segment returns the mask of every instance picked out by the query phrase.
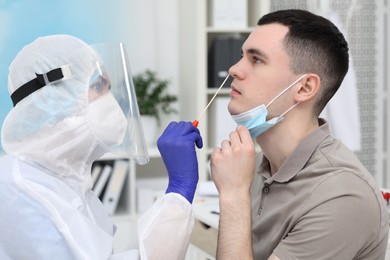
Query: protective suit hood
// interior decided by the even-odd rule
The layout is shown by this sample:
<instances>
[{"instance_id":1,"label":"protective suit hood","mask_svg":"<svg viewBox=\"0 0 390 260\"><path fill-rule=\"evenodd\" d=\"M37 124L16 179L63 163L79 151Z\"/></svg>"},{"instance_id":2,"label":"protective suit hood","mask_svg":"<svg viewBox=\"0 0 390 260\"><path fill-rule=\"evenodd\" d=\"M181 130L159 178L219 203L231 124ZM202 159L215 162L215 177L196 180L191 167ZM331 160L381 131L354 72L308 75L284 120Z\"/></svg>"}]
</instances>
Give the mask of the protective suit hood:
<instances>
[{"instance_id":1,"label":"protective suit hood","mask_svg":"<svg viewBox=\"0 0 390 260\"><path fill-rule=\"evenodd\" d=\"M39 74L44 74L54 69L65 67L69 69L68 74L62 79L51 82L27 96L17 103L7 116L4 122L2 132L2 142L4 150L10 154L14 154L26 160L35 162L47 169L48 173L61 179L74 189L82 194L91 188L91 180L90 169L93 162L108 151L95 136L95 132L89 121L91 111L90 107L89 90L91 77L96 71L96 67L91 65L101 62L96 52L88 45L79 39L68 35L53 35L39 38L21 50L9 67L8 88L10 96L27 82L31 81Z\"/></svg>"}]
</instances>

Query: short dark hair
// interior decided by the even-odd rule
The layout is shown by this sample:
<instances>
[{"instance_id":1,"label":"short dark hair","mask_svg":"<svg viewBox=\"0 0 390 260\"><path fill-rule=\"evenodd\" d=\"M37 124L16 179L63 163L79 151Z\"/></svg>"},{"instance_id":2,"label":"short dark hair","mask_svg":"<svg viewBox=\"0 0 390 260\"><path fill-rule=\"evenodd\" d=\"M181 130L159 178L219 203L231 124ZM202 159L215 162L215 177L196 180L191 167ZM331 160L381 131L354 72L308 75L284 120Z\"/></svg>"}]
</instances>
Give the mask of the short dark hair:
<instances>
[{"instance_id":1,"label":"short dark hair","mask_svg":"<svg viewBox=\"0 0 390 260\"><path fill-rule=\"evenodd\" d=\"M292 9L280 10L267 14L260 18L257 25L264 25L274 23L279 23L289 28L289 32L285 36L284 42L287 52L291 59L290 68L292 72L296 74L313 73L317 74L321 80L321 89L317 101L315 114L319 115L328 102L336 92L341 84L348 70L349 59L348 50L348 45L343 35L335 25L324 17L316 15L306 10Z\"/></svg>"}]
</instances>

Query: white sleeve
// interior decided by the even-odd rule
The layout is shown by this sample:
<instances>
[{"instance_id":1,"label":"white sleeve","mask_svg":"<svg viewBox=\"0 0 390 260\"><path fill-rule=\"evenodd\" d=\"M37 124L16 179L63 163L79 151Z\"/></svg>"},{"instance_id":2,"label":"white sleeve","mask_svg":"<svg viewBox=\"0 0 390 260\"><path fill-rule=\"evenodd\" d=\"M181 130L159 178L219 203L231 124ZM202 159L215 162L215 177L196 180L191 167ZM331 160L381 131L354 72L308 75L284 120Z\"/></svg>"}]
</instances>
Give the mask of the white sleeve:
<instances>
[{"instance_id":1,"label":"white sleeve","mask_svg":"<svg viewBox=\"0 0 390 260\"><path fill-rule=\"evenodd\" d=\"M192 206L185 198L178 194L173 193L166 194L155 202L152 207L141 216L138 222L138 236L141 260L146 260L156 259L165 260L180 260L184 259L189 245L190 237L194 224L194 215L192 210Z\"/></svg>"}]
</instances>

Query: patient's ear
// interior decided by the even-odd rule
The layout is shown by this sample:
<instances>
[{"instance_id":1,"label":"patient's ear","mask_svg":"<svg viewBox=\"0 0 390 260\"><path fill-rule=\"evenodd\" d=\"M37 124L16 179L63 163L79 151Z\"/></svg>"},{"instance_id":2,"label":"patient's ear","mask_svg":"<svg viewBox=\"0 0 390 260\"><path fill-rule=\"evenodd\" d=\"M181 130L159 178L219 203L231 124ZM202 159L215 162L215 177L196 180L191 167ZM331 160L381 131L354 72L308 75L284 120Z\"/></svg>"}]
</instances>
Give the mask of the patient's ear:
<instances>
[{"instance_id":1,"label":"patient's ear","mask_svg":"<svg viewBox=\"0 0 390 260\"><path fill-rule=\"evenodd\" d=\"M297 102L300 102L315 98L318 95L321 85L320 77L316 74L308 74L300 80L300 86L297 92L295 97Z\"/></svg>"}]
</instances>

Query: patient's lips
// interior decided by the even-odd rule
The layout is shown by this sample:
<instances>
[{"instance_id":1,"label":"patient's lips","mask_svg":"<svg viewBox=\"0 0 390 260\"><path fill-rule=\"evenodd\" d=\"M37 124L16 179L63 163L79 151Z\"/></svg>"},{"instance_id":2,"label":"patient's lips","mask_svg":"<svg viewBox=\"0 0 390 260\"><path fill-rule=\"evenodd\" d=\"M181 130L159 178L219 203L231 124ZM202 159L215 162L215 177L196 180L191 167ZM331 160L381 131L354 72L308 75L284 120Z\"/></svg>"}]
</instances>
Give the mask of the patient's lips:
<instances>
[{"instance_id":1,"label":"patient's lips","mask_svg":"<svg viewBox=\"0 0 390 260\"><path fill-rule=\"evenodd\" d=\"M241 93L233 84L231 87L231 95L232 97L235 96L241 95Z\"/></svg>"}]
</instances>

